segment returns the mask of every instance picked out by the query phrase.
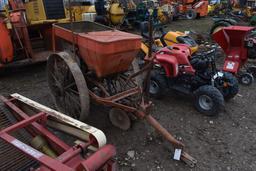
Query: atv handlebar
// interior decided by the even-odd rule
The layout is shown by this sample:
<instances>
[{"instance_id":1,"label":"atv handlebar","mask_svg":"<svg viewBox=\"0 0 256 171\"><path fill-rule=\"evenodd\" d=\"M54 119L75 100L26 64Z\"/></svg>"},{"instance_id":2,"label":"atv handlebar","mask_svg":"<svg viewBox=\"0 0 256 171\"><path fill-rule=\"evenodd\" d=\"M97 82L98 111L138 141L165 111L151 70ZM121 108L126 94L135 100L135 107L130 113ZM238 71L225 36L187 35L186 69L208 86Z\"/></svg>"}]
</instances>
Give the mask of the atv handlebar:
<instances>
[{"instance_id":1,"label":"atv handlebar","mask_svg":"<svg viewBox=\"0 0 256 171\"><path fill-rule=\"evenodd\" d=\"M202 51L204 52L197 53L196 57L207 59L210 61L213 61L215 59L217 48L217 46L207 51Z\"/></svg>"}]
</instances>

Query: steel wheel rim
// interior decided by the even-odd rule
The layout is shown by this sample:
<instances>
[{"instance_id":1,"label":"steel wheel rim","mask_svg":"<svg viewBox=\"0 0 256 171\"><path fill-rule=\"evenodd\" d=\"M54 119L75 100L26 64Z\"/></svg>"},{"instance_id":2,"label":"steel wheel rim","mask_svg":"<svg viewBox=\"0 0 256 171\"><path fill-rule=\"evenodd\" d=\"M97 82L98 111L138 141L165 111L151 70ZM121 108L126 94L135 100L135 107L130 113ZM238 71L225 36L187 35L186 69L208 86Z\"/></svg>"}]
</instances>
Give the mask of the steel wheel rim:
<instances>
[{"instance_id":1,"label":"steel wheel rim","mask_svg":"<svg viewBox=\"0 0 256 171\"><path fill-rule=\"evenodd\" d=\"M212 98L206 95L201 95L199 98L199 104L202 109L206 110L210 110L213 106L213 102Z\"/></svg>"},{"instance_id":2,"label":"steel wheel rim","mask_svg":"<svg viewBox=\"0 0 256 171\"><path fill-rule=\"evenodd\" d=\"M62 112L76 119L85 120L89 112L88 105L88 95L88 90L84 78L81 78L82 73L81 73L80 69L76 63L68 53L59 53L61 54L51 56L49 57L47 66L48 84L55 101L57 108Z\"/></svg>"},{"instance_id":3,"label":"steel wheel rim","mask_svg":"<svg viewBox=\"0 0 256 171\"><path fill-rule=\"evenodd\" d=\"M129 117L126 112L120 109L114 108L112 108L109 113L109 118L112 124L117 127L123 130L128 130L131 126L131 121Z\"/></svg>"},{"instance_id":4,"label":"steel wheel rim","mask_svg":"<svg viewBox=\"0 0 256 171\"><path fill-rule=\"evenodd\" d=\"M151 79L150 84L149 90L150 94L157 94L159 92L160 88L156 81L152 80Z\"/></svg>"}]
</instances>

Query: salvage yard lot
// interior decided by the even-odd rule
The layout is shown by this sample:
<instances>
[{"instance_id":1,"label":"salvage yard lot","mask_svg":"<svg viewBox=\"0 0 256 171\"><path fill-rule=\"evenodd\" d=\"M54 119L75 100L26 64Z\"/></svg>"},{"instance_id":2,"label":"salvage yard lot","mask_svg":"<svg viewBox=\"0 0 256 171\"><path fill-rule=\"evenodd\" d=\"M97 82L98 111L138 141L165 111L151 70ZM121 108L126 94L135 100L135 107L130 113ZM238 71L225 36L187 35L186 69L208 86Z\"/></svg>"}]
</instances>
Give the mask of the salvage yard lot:
<instances>
[{"instance_id":1,"label":"salvage yard lot","mask_svg":"<svg viewBox=\"0 0 256 171\"><path fill-rule=\"evenodd\" d=\"M191 99L177 94L170 93L164 98L160 100L154 100L154 107L152 112L159 122L186 145L186 151L199 161L195 168L191 169L183 163L172 160L172 155L170 145L155 133L153 129L143 121L138 121L134 123L131 129L125 132L117 129L111 125L108 119L108 109L103 107L92 105L91 112L87 123L103 130L107 137L109 143L114 144L117 148L118 153L117 158L119 165L119 170L136 170L140 171L147 170L164 170L168 171L172 170L183 171L191 170L202 171L228 170L237 171L256 171L256 166L256 83L249 87L240 86L240 92L235 98L226 103L225 111L221 113L218 117L206 117L196 111L193 106ZM45 64L40 65L32 66L12 72L0 76L0 94L7 95L11 93L19 93L50 107L54 106L47 83ZM210 18L205 18L193 21L181 20L169 24L169 28L173 30L185 31L191 29L195 31L206 33L209 29L212 23ZM217 61L222 63L222 60Z\"/></svg>"}]
</instances>

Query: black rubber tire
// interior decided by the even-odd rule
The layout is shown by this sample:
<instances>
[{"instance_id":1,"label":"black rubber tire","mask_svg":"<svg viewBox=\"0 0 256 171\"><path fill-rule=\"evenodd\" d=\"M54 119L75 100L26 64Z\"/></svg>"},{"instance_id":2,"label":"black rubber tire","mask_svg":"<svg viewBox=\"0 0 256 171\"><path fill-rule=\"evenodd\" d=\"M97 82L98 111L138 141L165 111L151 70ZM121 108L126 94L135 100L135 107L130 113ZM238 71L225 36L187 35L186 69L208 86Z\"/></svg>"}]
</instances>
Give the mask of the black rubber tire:
<instances>
[{"instance_id":1,"label":"black rubber tire","mask_svg":"<svg viewBox=\"0 0 256 171\"><path fill-rule=\"evenodd\" d=\"M245 86L249 86L254 82L254 78L252 74L250 73L243 73L245 74L241 74L239 77L239 83L240 83ZM243 80L246 79L246 81Z\"/></svg>"},{"instance_id":2,"label":"black rubber tire","mask_svg":"<svg viewBox=\"0 0 256 171\"><path fill-rule=\"evenodd\" d=\"M247 71L248 73L252 74L255 79L256 77L256 66L252 66L248 68Z\"/></svg>"},{"instance_id":3,"label":"black rubber tire","mask_svg":"<svg viewBox=\"0 0 256 171\"><path fill-rule=\"evenodd\" d=\"M197 17L197 12L195 10L191 9L187 11L186 14L186 18L190 20L196 19Z\"/></svg>"},{"instance_id":4,"label":"black rubber tire","mask_svg":"<svg viewBox=\"0 0 256 171\"><path fill-rule=\"evenodd\" d=\"M224 78L224 81L229 83L230 86L226 87L228 88L223 88L222 93L224 97L224 99L228 101L229 100L236 96L236 95L239 91L239 84L237 79L233 74L226 72L224 74L223 80Z\"/></svg>"},{"instance_id":5,"label":"black rubber tire","mask_svg":"<svg viewBox=\"0 0 256 171\"><path fill-rule=\"evenodd\" d=\"M165 79L164 75L160 74L160 71L156 70L152 70L154 71L151 71L150 80L150 84L152 84L154 82L159 88L157 92L152 93L152 92L150 89L149 92L150 96L154 98L158 99L162 98L167 90L167 86L166 77Z\"/></svg>"},{"instance_id":6,"label":"black rubber tire","mask_svg":"<svg viewBox=\"0 0 256 171\"><path fill-rule=\"evenodd\" d=\"M198 89L194 91L193 96L194 94L194 103L195 107L199 112L204 114L207 116L214 116L218 114L224 107L224 98L221 92L215 87L209 85L205 85L198 88ZM210 109L207 110L202 108L199 101L200 101L200 97L203 95L205 95L212 99L213 105Z\"/></svg>"},{"instance_id":7,"label":"black rubber tire","mask_svg":"<svg viewBox=\"0 0 256 171\"><path fill-rule=\"evenodd\" d=\"M230 23L226 21L221 21L214 23L212 27L211 28L210 33L211 35L215 32L217 28L222 27L226 27L231 26L231 23Z\"/></svg>"}]
</instances>

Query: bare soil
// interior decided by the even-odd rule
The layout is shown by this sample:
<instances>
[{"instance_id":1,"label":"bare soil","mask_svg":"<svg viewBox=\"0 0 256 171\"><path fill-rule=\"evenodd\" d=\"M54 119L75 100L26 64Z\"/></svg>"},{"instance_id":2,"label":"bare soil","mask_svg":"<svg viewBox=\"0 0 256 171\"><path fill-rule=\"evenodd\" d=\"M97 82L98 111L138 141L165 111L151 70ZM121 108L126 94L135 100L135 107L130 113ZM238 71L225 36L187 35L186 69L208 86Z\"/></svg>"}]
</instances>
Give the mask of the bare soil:
<instances>
[{"instance_id":1,"label":"bare soil","mask_svg":"<svg viewBox=\"0 0 256 171\"><path fill-rule=\"evenodd\" d=\"M87 122L88 123L104 131L108 139L108 143L114 144L117 148L118 153L117 158L119 165L119 170L136 170L140 171L149 170L169 170L185 171L189 170L196 171L212 171L219 170L226 171L230 170L235 171L252 171L256 170L256 92L255 82L251 87L240 86L240 91L238 96L226 103L225 111L216 117L206 117L196 111L193 106L192 99L174 93L170 93L160 100L153 100L155 105L152 114L159 122L186 145L186 151L199 161L195 168L190 168L182 162L172 160L172 152L169 144L156 134L152 128L146 123L142 121L136 121L130 130L124 132L112 126L108 118L108 109L100 106L93 106ZM11 93L19 93L50 107L54 106L47 84L45 64L42 64L23 68L10 73L6 73L0 76L0 94L7 95ZM190 21L186 20L181 20L171 23L169 29L183 31L192 29L196 31L204 33L208 32L211 25L211 21L208 17L202 19ZM128 150L130 154L135 153L133 159L127 155Z\"/></svg>"}]
</instances>

